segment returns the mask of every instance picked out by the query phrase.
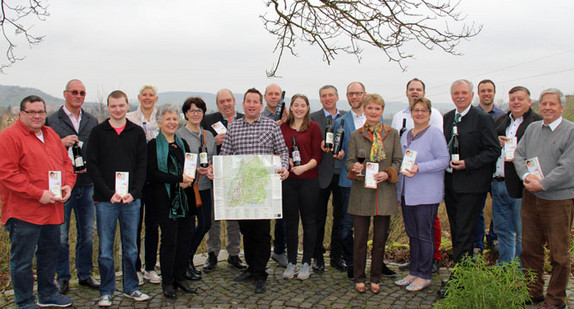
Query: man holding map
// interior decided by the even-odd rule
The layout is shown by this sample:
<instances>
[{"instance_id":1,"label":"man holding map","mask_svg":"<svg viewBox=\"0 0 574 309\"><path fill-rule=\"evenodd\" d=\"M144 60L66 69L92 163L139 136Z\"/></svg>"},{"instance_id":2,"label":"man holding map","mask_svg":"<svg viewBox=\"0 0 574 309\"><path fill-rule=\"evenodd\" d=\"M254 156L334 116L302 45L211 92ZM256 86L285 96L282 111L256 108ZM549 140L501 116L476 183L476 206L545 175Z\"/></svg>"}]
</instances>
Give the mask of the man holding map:
<instances>
[{"instance_id":1,"label":"man holding map","mask_svg":"<svg viewBox=\"0 0 574 309\"><path fill-rule=\"evenodd\" d=\"M288 153L279 125L272 120L260 115L262 107L262 95L257 89L251 88L245 93L243 103L244 117L234 121L230 124L220 151L220 155L281 155L281 168L277 171L282 181L288 177L289 158ZM243 235L244 253L248 268L245 272L234 279L234 281L243 281L251 278L255 280L255 293L265 293L266 289L265 281L267 277L266 266L271 253L270 219L263 220L239 220L240 230ZM212 169L209 176L213 177Z\"/></svg>"}]
</instances>

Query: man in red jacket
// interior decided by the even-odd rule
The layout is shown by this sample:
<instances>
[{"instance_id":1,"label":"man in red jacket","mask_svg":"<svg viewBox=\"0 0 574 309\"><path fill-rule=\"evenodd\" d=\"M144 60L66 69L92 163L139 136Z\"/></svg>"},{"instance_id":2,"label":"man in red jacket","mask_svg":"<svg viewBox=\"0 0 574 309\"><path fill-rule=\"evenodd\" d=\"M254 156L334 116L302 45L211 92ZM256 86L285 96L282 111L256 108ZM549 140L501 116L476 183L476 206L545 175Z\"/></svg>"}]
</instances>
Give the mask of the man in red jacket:
<instances>
[{"instance_id":1,"label":"man in red jacket","mask_svg":"<svg viewBox=\"0 0 574 309\"><path fill-rule=\"evenodd\" d=\"M0 147L3 151L0 161L0 197L2 201L1 222L9 230L11 245L10 272L15 296L15 301L19 308L36 307L36 298L33 292L34 279L32 269L34 253L37 261L38 307L67 307L73 304L71 299L58 293L54 280L59 252L60 242L60 225L64 220L63 203L69 198L76 181L70 158L59 137L51 128L44 126L46 117L46 108L44 100L40 97L31 95L21 101L18 121L0 133Z\"/></svg>"}]
</instances>

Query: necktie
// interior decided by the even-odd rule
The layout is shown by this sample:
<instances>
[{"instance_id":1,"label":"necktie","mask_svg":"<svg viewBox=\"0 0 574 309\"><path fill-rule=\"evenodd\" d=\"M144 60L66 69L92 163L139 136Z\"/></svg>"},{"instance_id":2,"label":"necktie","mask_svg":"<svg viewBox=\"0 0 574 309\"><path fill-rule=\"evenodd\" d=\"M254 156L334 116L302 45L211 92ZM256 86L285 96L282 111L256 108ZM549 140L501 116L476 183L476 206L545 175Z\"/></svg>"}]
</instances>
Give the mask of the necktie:
<instances>
[{"instance_id":1,"label":"necktie","mask_svg":"<svg viewBox=\"0 0 574 309\"><path fill-rule=\"evenodd\" d=\"M455 123L459 123L461 118L461 114L460 113L456 113L455 118Z\"/></svg>"}]
</instances>

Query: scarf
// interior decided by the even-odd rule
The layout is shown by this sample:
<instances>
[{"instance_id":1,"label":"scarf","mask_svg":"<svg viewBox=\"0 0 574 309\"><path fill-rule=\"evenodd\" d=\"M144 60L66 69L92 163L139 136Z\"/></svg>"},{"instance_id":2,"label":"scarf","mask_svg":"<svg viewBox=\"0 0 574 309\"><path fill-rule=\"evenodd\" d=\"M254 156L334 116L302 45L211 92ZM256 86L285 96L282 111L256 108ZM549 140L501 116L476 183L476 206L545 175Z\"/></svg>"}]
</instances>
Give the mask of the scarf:
<instances>
[{"instance_id":1,"label":"scarf","mask_svg":"<svg viewBox=\"0 0 574 309\"><path fill-rule=\"evenodd\" d=\"M169 152L169 144L161 131L156 138L156 145L158 169L162 172L173 175L182 175L184 169L174 156ZM188 208L186 196L182 189L179 185L175 185L173 192L174 192L174 196L172 196L172 191L171 184L167 183L165 185L171 204L169 215L169 219L174 219L186 217L188 213ZM183 140L176 135L175 138L176 143L182 152L184 148Z\"/></svg>"},{"instance_id":2,"label":"scarf","mask_svg":"<svg viewBox=\"0 0 574 309\"><path fill-rule=\"evenodd\" d=\"M384 151L383 140L381 133L382 133L383 127L382 123L378 123L374 125L369 125L367 121L364 126L365 130L366 130L371 134L373 139L371 148L370 157L370 162L378 162L386 159L386 155Z\"/></svg>"}]
</instances>

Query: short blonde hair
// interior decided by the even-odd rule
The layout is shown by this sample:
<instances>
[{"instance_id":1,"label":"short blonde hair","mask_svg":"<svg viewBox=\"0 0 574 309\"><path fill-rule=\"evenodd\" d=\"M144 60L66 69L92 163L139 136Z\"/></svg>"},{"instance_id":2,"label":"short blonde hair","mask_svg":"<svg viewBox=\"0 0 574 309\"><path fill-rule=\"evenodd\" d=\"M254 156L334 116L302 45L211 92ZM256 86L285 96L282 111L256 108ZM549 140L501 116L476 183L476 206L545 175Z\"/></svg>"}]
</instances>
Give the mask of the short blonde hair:
<instances>
[{"instance_id":1,"label":"short blonde hair","mask_svg":"<svg viewBox=\"0 0 574 309\"><path fill-rule=\"evenodd\" d=\"M157 95L157 90L155 86L146 84L146 85L143 86L140 90L139 95L141 95L144 91L150 89L148 90L152 90L152 91L156 97Z\"/></svg>"},{"instance_id":2,"label":"short blonde hair","mask_svg":"<svg viewBox=\"0 0 574 309\"><path fill-rule=\"evenodd\" d=\"M375 104L381 106L384 110L385 104L385 103L383 99L379 94L373 93L371 94L367 94L364 99L363 102L363 107L365 107L369 104Z\"/></svg>"}]
</instances>

